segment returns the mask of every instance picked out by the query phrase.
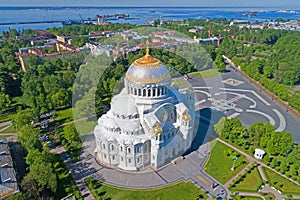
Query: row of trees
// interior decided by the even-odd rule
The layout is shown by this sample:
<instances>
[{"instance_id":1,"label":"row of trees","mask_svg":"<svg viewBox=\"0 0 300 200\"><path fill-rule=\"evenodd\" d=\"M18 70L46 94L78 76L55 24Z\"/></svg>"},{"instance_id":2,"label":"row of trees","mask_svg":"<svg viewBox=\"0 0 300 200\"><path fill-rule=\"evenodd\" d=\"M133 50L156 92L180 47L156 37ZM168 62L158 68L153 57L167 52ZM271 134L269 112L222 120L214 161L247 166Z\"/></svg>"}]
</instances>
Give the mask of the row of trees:
<instances>
[{"instance_id":1,"label":"row of trees","mask_svg":"<svg viewBox=\"0 0 300 200\"><path fill-rule=\"evenodd\" d=\"M267 164L297 181L300 182L300 177L299 179L300 171L300 145L295 144L291 134L286 132L278 132L274 131L274 127L269 123L257 122L251 125L246 129L239 120L238 118L234 118L230 119L223 117L214 127L215 131L219 134L221 138L241 148L251 154L253 154L255 148L260 148L265 150L266 154L263 159Z\"/></svg>"},{"instance_id":2,"label":"row of trees","mask_svg":"<svg viewBox=\"0 0 300 200\"><path fill-rule=\"evenodd\" d=\"M73 192L77 198L81 200L81 195L78 189L68 171L60 155L59 154L51 153L49 148L46 143L43 144L40 139L41 135L41 130L34 125L34 121L37 117L39 113L34 109L28 109L22 110L18 110L13 119L13 125L18 132L20 133L17 139L25 149L27 153L26 159L26 163L28 166L28 172L21 182L21 192L23 193L11 197L10 199L42 199L49 198L60 199ZM71 126L64 127L64 133L63 137L68 141L79 141L78 136Z\"/></svg>"}]
</instances>

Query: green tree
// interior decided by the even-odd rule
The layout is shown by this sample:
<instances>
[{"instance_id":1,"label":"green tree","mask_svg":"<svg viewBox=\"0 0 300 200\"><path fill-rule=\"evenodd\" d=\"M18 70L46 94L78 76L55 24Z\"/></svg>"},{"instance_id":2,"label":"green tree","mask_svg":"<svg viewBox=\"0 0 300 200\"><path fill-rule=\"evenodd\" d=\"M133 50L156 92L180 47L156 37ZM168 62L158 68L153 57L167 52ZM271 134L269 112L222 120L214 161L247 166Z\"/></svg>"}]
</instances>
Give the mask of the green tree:
<instances>
[{"instance_id":1,"label":"green tree","mask_svg":"<svg viewBox=\"0 0 300 200\"><path fill-rule=\"evenodd\" d=\"M11 195L6 198L6 200L30 200L30 199L20 192L18 192L16 193Z\"/></svg>"},{"instance_id":2,"label":"green tree","mask_svg":"<svg viewBox=\"0 0 300 200\"><path fill-rule=\"evenodd\" d=\"M27 174L23 179L21 183L21 187L25 194L32 199L39 199L40 195L39 194L39 190L36 182L32 176L30 175L32 174Z\"/></svg>"},{"instance_id":3,"label":"green tree","mask_svg":"<svg viewBox=\"0 0 300 200\"><path fill-rule=\"evenodd\" d=\"M31 164L29 168L30 170L30 174L32 177L36 182L38 186L40 191L45 191L43 190L48 189L51 191L55 193L57 189L57 178L52 165L51 163L44 162L38 163L40 162L36 162L32 164Z\"/></svg>"},{"instance_id":4,"label":"green tree","mask_svg":"<svg viewBox=\"0 0 300 200\"><path fill-rule=\"evenodd\" d=\"M271 132L271 137L270 137L266 147L267 152L268 152L272 155L283 155L285 156L290 149L291 151L294 141L291 134L286 132L273 132L272 134Z\"/></svg>"},{"instance_id":5,"label":"green tree","mask_svg":"<svg viewBox=\"0 0 300 200\"><path fill-rule=\"evenodd\" d=\"M8 94L0 93L0 113L1 113L5 112L9 107L10 109L11 103L11 102L10 98Z\"/></svg>"},{"instance_id":6,"label":"green tree","mask_svg":"<svg viewBox=\"0 0 300 200\"><path fill-rule=\"evenodd\" d=\"M215 63L216 67L219 72L224 72L224 71L226 68L226 66L224 62L224 58L221 56L223 55L217 54L215 61Z\"/></svg>"},{"instance_id":7,"label":"green tree","mask_svg":"<svg viewBox=\"0 0 300 200\"><path fill-rule=\"evenodd\" d=\"M28 109L22 110L20 108L14 116L12 120L13 125L16 130L20 130L23 126L30 124L37 115L35 111L32 109Z\"/></svg>"},{"instance_id":8,"label":"green tree","mask_svg":"<svg viewBox=\"0 0 300 200\"><path fill-rule=\"evenodd\" d=\"M42 145L40 140L39 139L40 130L38 128L34 128L34 126L33 125L25 124L27 125L23 125L20 129L20 133L17 139L25 147L28 152L38 149L40 152L42 149Z\"/></svg>"}]
</instances>

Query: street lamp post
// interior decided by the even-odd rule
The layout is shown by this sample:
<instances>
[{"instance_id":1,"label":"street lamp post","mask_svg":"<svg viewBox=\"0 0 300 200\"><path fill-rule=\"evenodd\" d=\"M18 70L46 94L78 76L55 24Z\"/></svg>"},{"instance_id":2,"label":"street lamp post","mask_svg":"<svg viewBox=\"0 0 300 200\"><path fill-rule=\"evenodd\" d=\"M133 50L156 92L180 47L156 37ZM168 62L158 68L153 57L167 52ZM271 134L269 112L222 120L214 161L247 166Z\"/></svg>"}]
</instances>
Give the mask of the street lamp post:
<instances>
[{"instance_id":1,"label":"street lamp post","mask_svg":"<svg viewBox=\"0 0 300 200\"><path fill-rule=\"evenodd\" d=\"M233 156L232 158L233 160L233 164L231 168L231 171L234 171L235 169L235 163L237 159L237 156Z\"/></svg>"}]
</instances>

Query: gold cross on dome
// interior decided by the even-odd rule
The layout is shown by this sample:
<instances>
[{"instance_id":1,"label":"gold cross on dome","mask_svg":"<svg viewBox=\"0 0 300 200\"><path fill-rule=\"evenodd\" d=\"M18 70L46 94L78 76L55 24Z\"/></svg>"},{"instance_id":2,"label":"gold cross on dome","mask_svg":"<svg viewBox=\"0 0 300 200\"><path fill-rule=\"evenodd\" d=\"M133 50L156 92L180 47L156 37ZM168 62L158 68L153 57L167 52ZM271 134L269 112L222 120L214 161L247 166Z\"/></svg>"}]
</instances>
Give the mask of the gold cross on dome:
<instances>
[{"instance_id":1,"label":"gold cross on dome","mask_svg":"<svg viewBox=\"0 0 300 200\"><path fill-rule=\"evenodd\" d=\"M147 40L146 43L146 55L149 55L149 40Z\"/></svg>"}]
</instances>

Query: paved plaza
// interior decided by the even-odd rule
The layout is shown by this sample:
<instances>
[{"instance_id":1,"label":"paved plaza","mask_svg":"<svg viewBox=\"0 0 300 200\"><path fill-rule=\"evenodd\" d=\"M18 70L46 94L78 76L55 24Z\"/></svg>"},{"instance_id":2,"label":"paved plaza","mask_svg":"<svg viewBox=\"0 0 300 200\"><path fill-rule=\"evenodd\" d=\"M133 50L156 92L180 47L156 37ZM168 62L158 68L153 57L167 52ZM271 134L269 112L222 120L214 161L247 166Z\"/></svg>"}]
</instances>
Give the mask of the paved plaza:
<instances>
[{"instance_id":1,"label":"paved plaza","mask_svg":"<svg viewBox=\"0 0 300 200\"><path fill-rule=\"evenodd\" d=\"M300 135L297 128L298 128L299 121L296 117L289 113L287 107L278 106L273 100L268 97L261 91L253 86L250 82L234 71L230 71L219 76L216 76L204 79L193 76L189 81L195 91L197 98L196 107L199 109L211 107L214 110L224 113L227 117L232 118L236 117L240 119L243 124L247 127L257 121L266 122L270 122L270 124L274 125L276 131L284 131L292 133L294 139L296 143L300 143ZM213 114L211 118L213 122L219 120L214 118ZM236 84L232 84L233 81Z\"/></svg>"},{"instance_id":2,"label":"paved plaza","mask_svg":"<svg viewBox=\"0 0 300 200\"><path fill-rule=\"evenodd\" d=\"M203 166L210 151L210 141L217 137L212 130L213 125L223 116L231 118L238 117L246 127L257 121L268 122L275 126L276 131L287 131L292 133L296 142L299 143L300 137L296 132L299 121L282 107L278 106L270 99L254 87L246 80L234 71L232 71L221 75L205 79L192 76L189 81L195 92L197 100L195 104L198 111L199 125L198 133L192 147L192 152L185 156L177 159L159 170L155 171L149 167L139 172L128 172L117 169L106 168L97 164L94 156L95 142L93 134L86 136L84 140L83 150L80 162L73 165L71 171L73 176L78 183L83 182L84 178L91 176L99 180L115 185L130 188L149 188L166 185L179 180L191 181L211 196L217 196L223 198L228 197L229 193L227 189L207 174ZM181 90L185 90L184 86Z\"/></svg>"}]
</instances>

